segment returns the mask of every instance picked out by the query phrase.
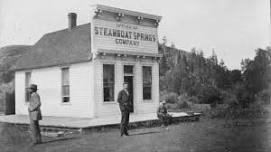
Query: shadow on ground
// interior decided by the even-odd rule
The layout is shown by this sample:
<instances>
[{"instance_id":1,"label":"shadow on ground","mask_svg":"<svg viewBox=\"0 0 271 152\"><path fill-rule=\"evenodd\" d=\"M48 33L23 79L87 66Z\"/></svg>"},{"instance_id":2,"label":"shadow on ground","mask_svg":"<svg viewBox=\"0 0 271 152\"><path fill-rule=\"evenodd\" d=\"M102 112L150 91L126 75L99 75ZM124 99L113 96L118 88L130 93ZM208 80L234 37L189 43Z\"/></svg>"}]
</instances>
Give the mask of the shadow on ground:
<instances>
[{"instance_id":1,"label":"shadow on ground","mask_svg":"<svg viewBox=\"0 0 271 152\"><path fill-rule=\"evenodd\" d=\"M130 134L130 136L136 136L141 135L152 134L156 134L161 132L159 131L152 131L148 132L134 133Z\"/></svg>"},{"instance_id":2,"label":"shadow on ground","mask_svg":"<svg viewBox=\"0 0 271 152\"><path fill-rule=\"evenodd\" d=\"M79 137L69 137L67 138L60 138L51 140L47 140L49 139L43 141L41 144L45 144L49 143L58 142L72 140L79 139Z\"/></svg>"}]
</instances>

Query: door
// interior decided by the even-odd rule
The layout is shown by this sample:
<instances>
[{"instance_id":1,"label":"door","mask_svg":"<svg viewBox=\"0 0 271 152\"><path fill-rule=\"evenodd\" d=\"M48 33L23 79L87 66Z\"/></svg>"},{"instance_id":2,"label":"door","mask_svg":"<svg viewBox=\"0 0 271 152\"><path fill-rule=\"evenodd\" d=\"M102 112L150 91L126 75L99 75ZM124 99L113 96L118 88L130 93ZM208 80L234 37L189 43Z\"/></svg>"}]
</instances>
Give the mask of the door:
<instances>
[{"instance_id":1,"label":"door","mask_svg":"<svg viewBox=\"0 0 271 152\"><path fill-rule=\"evenodd\" d=\"M129 96L131 103L131 112L134 112L133 95L133 76L124 76L124 82L128 83L128 88Z\"/></svg>"},{"instance_id":2,"label":"door","mask_svg":"<svg viewBox=\"0 0 271 152\"><path fill-rule=\"evenodd\" d=\"M128 83L129 99L130 97L131 105L131 112L134 112L134 108L133 95L133 66L131 65L124 65L124 82Z\"/></svg>"}]
</instances>

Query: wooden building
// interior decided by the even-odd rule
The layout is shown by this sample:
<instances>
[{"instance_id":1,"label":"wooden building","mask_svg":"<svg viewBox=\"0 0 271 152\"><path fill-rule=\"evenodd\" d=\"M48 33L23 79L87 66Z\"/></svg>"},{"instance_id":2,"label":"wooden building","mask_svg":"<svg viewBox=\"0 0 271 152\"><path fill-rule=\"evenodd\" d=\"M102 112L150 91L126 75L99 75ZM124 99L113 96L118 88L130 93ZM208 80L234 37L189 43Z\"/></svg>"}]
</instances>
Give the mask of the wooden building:
<instances>
[{"instance_id":1,"label":"wooden building","mask_svg":"<svg viewBox=\"0 0 271 152\"><path fill-rule=\"evenodd\" d=\"M86 117L90 118L99 117L105 117L111 115L120 115L120 110L116 100L118 93L122 88L123 82L128 82L130 87L129 90L132 95L133 105L133 114L154 113L158 107L159 101L159 60L161 56L158 52L158 38L157 29L161 17L154 15L132 11L101 5L94 5L91 13L92 15L90 23L81 25L76 25L77 14L73 13L68 13L68 28L50 33L46 34L24 55L18 61L15 74L15 84L16 114L28 114L27 107L29 96L26 90L30 83L34 83L38 85L38 93L40 94L42 104L41 109L44 116L75 117Z\"/></svg>"}]
</instances>

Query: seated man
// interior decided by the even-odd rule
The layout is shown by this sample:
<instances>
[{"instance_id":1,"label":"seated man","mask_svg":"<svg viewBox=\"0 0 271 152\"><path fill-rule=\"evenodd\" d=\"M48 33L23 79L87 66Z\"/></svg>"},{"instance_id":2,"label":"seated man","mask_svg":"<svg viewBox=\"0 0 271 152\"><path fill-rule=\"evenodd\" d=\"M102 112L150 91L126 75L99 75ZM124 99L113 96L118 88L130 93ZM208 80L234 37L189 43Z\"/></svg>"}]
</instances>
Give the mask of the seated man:
<instances>
[{"instance_id":1,"label":"seated man","mask_svg":"<svg viewBox=\"0 0 271 152\"><path fill-rule=\"evenodd\" d=\"M172 118L172 116L167 113L166 103L165 100L163 100L160 105L157 111L157 116L162 123L162 127L166 127L171 122ZM168 129L167 127L166 129Z\"/></svg>"}]
</instances>

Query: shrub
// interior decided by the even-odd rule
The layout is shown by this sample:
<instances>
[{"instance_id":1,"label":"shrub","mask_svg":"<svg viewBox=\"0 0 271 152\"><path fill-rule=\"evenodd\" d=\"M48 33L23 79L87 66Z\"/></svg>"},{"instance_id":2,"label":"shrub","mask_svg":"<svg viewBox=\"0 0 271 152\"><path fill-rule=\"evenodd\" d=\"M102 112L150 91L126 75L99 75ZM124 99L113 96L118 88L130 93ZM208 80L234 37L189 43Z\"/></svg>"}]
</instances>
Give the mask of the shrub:
<instances>
[{"instance_id":1,"label":"shrub","mask_svg":"<svg viewBox=\"0 0 271 152\"><path fill-rule=\"evenodd\" d=\"M244 108L242 105L228 106L218 106L214 108L211 109L208 114L211 118L220 118L235 119L244 118L251 119L263 117L268 115L268 111L264 108L264 104L263 104L255 102L250 104L249 105L249 106Z\"/></svg>"},{"instance_id":2,"label":"shrub","mask_svg":"<svg viewBox=\"0 0 271 152\"><path fill-rule=\"evenodd\" d=\"M210 104L191 104L190 106L192 110L192 111L197 112L206 113L206 112L210 111L211 107Z\"/></svg>"},{"instance_id":3,"label":"shrub","mask_svg":"<svg viewBox=\"0 0 271 152\"><path fill-rule=\"evenodd\" d=\"M246 91L244 92L239 92L237 97L240 105L244 108L247 108L251 102L252 103L254 101L253 96Z\"/></svg>"},{"instance_id":4,"label":"shrub","mask_svg":"<svg viewBox=\"0 0 271 152\"><path fill-rule=\"evenodd\" d=\"M270 103L270 94L271 90L267 89L263 90L256 94L256 101L262 103L267 103L265 104Z\"/></svg>"},{"instance_id":5,"label":"shrub","mask_svg":"<svg viewBox=\"0 0 271 152\"><path fill-rule=\"evenodd\" d=\"M177 110L178 109L178 105L176 103L172 104L173 103L170 103L166 104L167 109L170 110Z\"/></svg>"},{"instance_id":6,"label":"shrub","mask_svg":"<svg viewBox=\"0 0 271 152\"><path fill-rule=\"evenodd\" d=\"M210 104L214 104L214 105L222 102L220 95L220 90L212 86L204 86L206 87L201 87L200 91L198 93L198 97L200 101L200 103Z\"/></svg>"},{"instance_id":7,"label":"shrub","mask_svg":"<svg viewBox=\"0 0 271 152\"><path fill-rule=\"evenodd\" d=\"M254 97L252 96L255 96L250 93L249 92L244 84L243 84L238 83L234 85L232 89L234 94L235 94L239 105L240 105L244 108L248 107L250 103L252 103L254 101Z\"/></svg>"},{"instance_id":8,"label":"shrub","mask_svg":"<svg viewBox=\"0 0 271 152\"><path fill-rule=\"evenodd\" d=\"M195 96L190 97L190 100L188 100L192 103L195 103L196 104L200 103L199 99Z\"/></svg>"},{"instance_id":9,"label":"shrub","mask_svg":"<svg viewBox=\"0 0 271 152\"><path fill-rule=\"evenodd\" d=\"M215 107L211 108L212 109L208 111L207 116L209 116L211 118L223 118L227 117L228 111L229 113L228 109L229 111L228 107L219 106Z\"/></svg>"},{"instance_id":10,"label":"shrub","mask_svg":"<svg viewBox=\"0 0 271 152\"><path fill-rule=\"evenodd\" d=\"M188 103L185 101L178 100L180 101L177 102L178 108L182 109L183 108L189 108L190 107Z\"/></svg>"},{"instance_id":11,"label":"shrub","mask_svg":"<svg viewBox=\"0 0 271 152\"><path fill-rule=\"evenodd\" d=\"M161 100L166 100L167 103L177 103L178 99L178 95L176 93L172 92L162 95Z\"/></svg>"},{"instance_id":12,"label":"shrub","mask_svg":"<svg viewBox=\"0 0 271 152\"><path fill-rule=\"evenodd\" d=\"M179 109L180 107L180 109L183 108L189 108L189 106L188 102L190 102L190 97L185 94L183 94L179 96L178 99L177 104Z\"/></svg>"},{"instance_id":13,"label":"shrub","mask_svg":"<svg viewBox=\"0 0 271 152\"><path fill-rule=\"evenodd\" d=\"M226 91L221 91L221 98L223 103L229 105L229 106L233 106L238 104L238 101L236 95L232 93L230 93Z\"/></svg>"}]
</instances>

